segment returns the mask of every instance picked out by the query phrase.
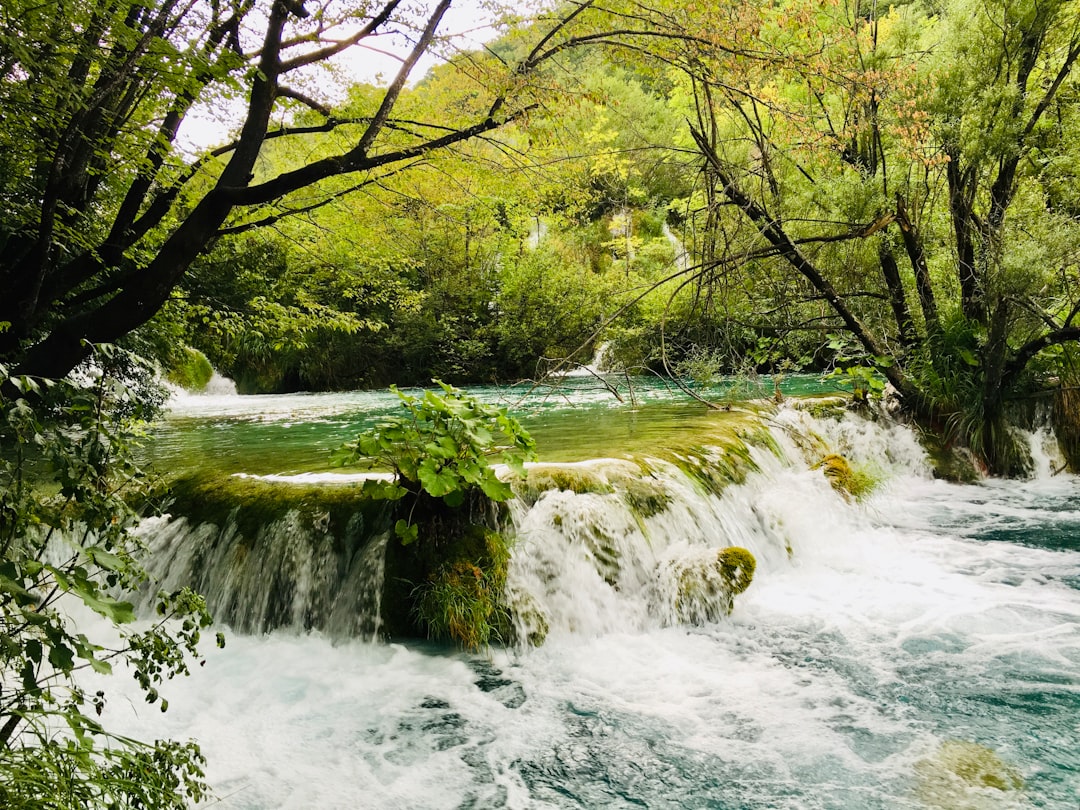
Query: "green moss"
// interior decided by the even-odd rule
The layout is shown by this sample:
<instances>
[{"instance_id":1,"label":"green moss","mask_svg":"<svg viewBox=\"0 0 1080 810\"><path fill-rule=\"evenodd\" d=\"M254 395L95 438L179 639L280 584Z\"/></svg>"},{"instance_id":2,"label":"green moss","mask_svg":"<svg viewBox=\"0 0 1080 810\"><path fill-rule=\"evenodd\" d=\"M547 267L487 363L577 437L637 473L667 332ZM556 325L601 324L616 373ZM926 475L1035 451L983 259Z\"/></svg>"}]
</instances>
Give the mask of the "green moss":
<instances>
[{"instance_id":1,"label":"green moss","mask_svg":"<svg viewBox=\"0 0 1080 810\"><path fill-rule=\"evenodd\" d=\"M621 485L623 499L636 517L649 518L666 510L672 502L672 498L660 481L652 478L627 478Z\"/></svg>"},{"instance_id":2,"label":"green moss","mask_svg":"<svg viewBox=\"0 0 1080 810\"><path fill-rule=\"evenodd\" d=\"M752 581L756 568L756 559L747 549L740 547L729 547L721 550L717 556L717 561L720 575L726 586L733 595L741 594L748 588Z\"/></svg>"},{"instance_id":3,"label":"green moss","mask_svg":"<svg viewBox=\"0 0 1080 810\"><path fill-rule=\"evenodd\" d=\"M170 365L165 371L166 378L172 383L188 390L199 391L205 389L213 374L213 369L209 361L203 353L190 347L184 346L170 358Z\"/></svg>"},{"instance_id":4,"label":"green moss","mask_svg":"<svg viewBox=\"0 0 1080 810\"><path fill-rule=\"evenodd\" d=\"M827 454L814 468L821 469L833 488L844 496L859 500L865 497L876 488L880 479L863 469L853 467L844 456L837 454Z\"/></svg>"},{"instance_id":5,"label":"green moss","mask_svg":"<svg viewBox=\"0 0 1080 810\"><path fill-rule=\"evenodd\" d=\"M919 433L920 442L927 453L933 468L933 474L937 478L956 483L976 483L981 480L982 476L970 453L951 443L944 442L941 437L928 432Z\"/></svg>"},{"instance_id":6,"label":"green moss","mask_svg":"<svg viewBox=\"0 0 1080 810\"><path fill-rule=\"evenodd\" d=\"M819 419L826 419L839 420L849 409L850 399L829 395L816 397L802 397L793 401L795 408L806 412Z\"/></svg>"},{"instance_id":7,"label":"green moss","mask_svg":"<svg viewBox=\"0 0 1080 810\"><path fill-rule=\"evenodd\" d=\"M515 493L520 499L531 505L536 502L545 491L552 490L570 491L579 494L591 493L606 494L615 491L598 473L583 466L553 465L530 465L524 479L513 483Z\"/></svg>"},{"instance_id":8,"label":"green moss","mask_svg":"<svg viewBox=\"0 0 1080 810\"><path fill-rule=\"evenodd\" d=\"M745 591L752 581L756 567L756 560L748 550L738 547L729 547L720 550L714 560L694 561L677 566L677 591L675 597L675 611L680 620L695 623L714 621L731 613L734 606L734 598Z\"/></svg>"},{"instance_id":9,"label":"green moss","mask_svg":"<svg viewBox=\"0 0 1080 810\"><path fill-rule=\"evenodd\" d=\"M531 595L526 592L521 592L514 596L508 609L510 615L513 619L513 626L508 626L505 637L507 641L522 642L530 646L541 646L546 639L550 628L548 617L541 607Z\"/></svg>"},{"instance_id":10,"label":"green moss","mask_svg":"<svg viewBox=\"0 0 1080 810\"><path fill-rule=\"evenodd\" d=\"M261 529L293 512L299 513L302 522L309 523L313 530L332 535L338 545L364 540L392 526L390 505L385 501L372 500L364 495L359 482L335 484L299 484L211 474L179 479L171 484L171 502L166 509L176 517L185 517L192 525L213 524L220 528L233 527L245 545L251 545Z\"/></svg>"},{"instance_id":11,"label":"green moss","mask_svg":"<svg viewBox=\"0 0 1080 810\"><path fill-rule=\"evenodd\" d=\"M719 495L731 484L741 485L749 474L759 469L752 457L750 448L743 440L735 444L719 448L698 448L675 460L676 465L704 491L708 493Z\"/></svg>"}]
</instances>

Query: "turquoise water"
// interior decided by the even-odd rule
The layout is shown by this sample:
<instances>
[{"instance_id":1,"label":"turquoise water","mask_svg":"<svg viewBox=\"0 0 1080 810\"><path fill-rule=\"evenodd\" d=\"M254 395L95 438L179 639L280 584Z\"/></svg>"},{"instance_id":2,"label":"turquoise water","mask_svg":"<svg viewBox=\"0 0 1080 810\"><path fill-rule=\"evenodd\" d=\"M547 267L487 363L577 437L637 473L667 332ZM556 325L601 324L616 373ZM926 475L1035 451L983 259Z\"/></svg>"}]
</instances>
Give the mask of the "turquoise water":
<instances>
[{"instance_id":1,"label":"turquoise water","mask_svg":"<svg viewBox=\"0 0 1080 810\"><path fill-rule=\"evenodd\" d=\"M896 808L1078 808L1080 799L1080 479L1051 473L1059 464L1045 436L1030 437L1038 468L1033 480L957 485L935 480L914 436L905 428L851 418L832 423L784 409L767 417L783 452L758 456L760 471L717 498L697 491L661 467L655 474L672 497L670 508L637 524L608 496L554 491L519 513L510 582L529 591L548 616L552 630L542 648L469 654L429 643L389 644L286 630L264 635L231 634L225 651L208 652L205 668L165 689L172 707L166 716L121 696L110 701L111 719L133 734L196 737L204 748L221 808L755 808L889 810ZM384 400L358 395L251 399L183 406L162 438L172 458L183 458L187 439L238 471L317 470L324 450L370 417ZM634 406L599 398L575 410L547 401L524 411L546 452L569 459L642 455L673 442L707 439L730 417L657 395ZM691 626L666 619L647 575L650 565L729 543L748 547L759 560L755 581L726 620ZM821 448L842 453L882 481L864 502L851 502L832 489L794 438L813 434ZM605 580L571 526L619 535L620 573Z\"/></svg>"},{"instance_id":2,"label":"turquoise water","mask_svg":"<svg viewBox=\"0 0 1080 810\"><path fill-rule=\"evenodd\" d=\"M400 401L387 391L370 392L240 396L184 396L176 400L164 424L158 430L150 450L161 469L180 473L214 468L226 473L291 474L328 471L331 451L381 419L400 411ZM592 377L567 377L557 386L476 387L469 390L484 401L509 408L537 438L541 457L546 460L579 460L614 453L643 452L680 442L680 435L692 441L716 419L719 414L662 380L612 377L602 384ZM764 376L752 383L731 381L694 391L721 406L744 402L749 396L773 398L773 379ZM838 390L811 375L793 375L780 379L780 389L787 397Z\"/></svg>"}]
</instances>

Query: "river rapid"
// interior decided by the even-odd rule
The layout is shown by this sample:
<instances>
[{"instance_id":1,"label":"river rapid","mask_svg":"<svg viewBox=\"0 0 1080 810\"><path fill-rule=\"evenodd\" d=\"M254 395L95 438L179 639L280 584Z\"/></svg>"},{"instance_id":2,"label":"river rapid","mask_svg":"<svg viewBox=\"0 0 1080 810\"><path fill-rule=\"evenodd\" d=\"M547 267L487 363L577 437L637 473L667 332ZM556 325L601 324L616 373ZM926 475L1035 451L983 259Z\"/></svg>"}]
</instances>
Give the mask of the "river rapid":
<instances>
[{"instance_id":1,"label":"river rapid","mask_svg":"<svg viewBox=\"0 0 1080 810\"><path fill-rule=\"evenodd\" d=\"M1032 479L960 485L937 480L912 431L884 420L818 419L786 404L762 417L773 437L772 449L753 448L754 471L716 496L695 489L671 467L655 461L648 476L665 489L665 508L634 523L612 496L556 490L514 510L516 537L508 587L527 593L544 611L550 632L539 648L502 648L474 655L431 643L394 643L285 628L261 635L229 632L226 649L207 651L204 667L163 689L171 708L161 715L119 677L111 678L107 724L136 737L194 738L201 744L220 808L826 808L1080 808L1080 479L1062 473L1053 440L1041 433L1029 436L1035 467ZM173 468L195 467L206 453L227 473L316 477L325 473L325 452L393 404L384 395L183 399L157 439L161 459ZM521 410L539 442L542 459L603 466L708 441L710 418L698 406L674 405L674 393L636 391L633 403L582 387L581 393ZM698 623L680 622L642 572L727 544L747 547L758 559L756 578L727 617ZM810 433L881 480L862 501L843 497L812 464L799 437ZM599 527L617 546L617 573L605 573L573 527Z\"/></svg>"}]
</instances>

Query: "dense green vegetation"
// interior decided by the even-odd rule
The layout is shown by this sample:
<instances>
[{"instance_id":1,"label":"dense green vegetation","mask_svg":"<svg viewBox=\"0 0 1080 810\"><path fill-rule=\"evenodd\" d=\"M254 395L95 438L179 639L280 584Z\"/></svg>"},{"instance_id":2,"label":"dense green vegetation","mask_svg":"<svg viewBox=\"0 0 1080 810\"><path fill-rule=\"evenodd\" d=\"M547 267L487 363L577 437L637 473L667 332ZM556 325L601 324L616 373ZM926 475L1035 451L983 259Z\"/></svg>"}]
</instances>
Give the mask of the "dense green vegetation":
<instances>
[{"instance_id":1,"label":"dense green vegetation","mask_svg":"<svg viewBox=\"0 0 1080 810\"><path fill-rule=\"evenodd\" d=\"M0 753L5 804L32 806L43 780L61 780L70 806L175 806L202 793L197 749L113 740L84 709L97 707L73 678L78 668L109 669L108 656L131 661L150 700L160 679L178 671L208 619L196 596L184 592L162 609L189 616L176 637L163 626L123 636L110 654L77 633L54 600L72 598L121 626L131 608L105 589L139 580L138 545L130 533L142 473L130 464L128 429L144 401L112 381L116 354L96 359L104 374L88 387L58 382L103 344L119 343L158 362L181 384L199 386L211 362L249 392L526 379L588 361L602 345L611 367L705 380L716 374L795 369L839 372L863 399L891 384L901 410L951 444L965 445L995 474L1020 474L1027 463L1012 434L1023 401L1052 394L1055 425L1077 460L1080 313L1078 147L1080 12L1066 0L951 0L871 3L818 0L724 4L568 2L528 19L506 14L487 48L464 53L438 35L451 0L422 5L274 0L31 3L13 0L0 9L0 405L2 412ZM448 389L448 400L404 401L414 419L358 441L350 453L391 461L398 494L420 504L398 529L402 539L439 530L441 509L470 508L508 494L482 461L487 443L473 421L486 419ZM459 551L419 561L433 573L417 609L431 625L469 645L485 644L496 616L505 548L480 520L446 542ZM385 82L341 86L317 71L340 52L397 36L402 67ZM186 120L198 108L235 109L239 123L226 144L197 153L179 144ZM468 421L467 431L422 415L441 407ZM834 464L833 479L856 497L863 486ZM65 564L43 555L58 537L69 545ZM430 52L444 59L422 78L413 69ZM525 440L497 421L524 454Z\"/></svg>"},{"instance_id":2,"label":"dense green vegetation","mask_svg":"<svg viewBox=\"0 0 1080 810\"><path fill-rule=\"evenodd\" d=\"M855 6L810 0L776 7L745 5L740 13L639 11L633 31L604 35L604 18L587 23L607 48L568 49L560 55L559 115L530 114L490 137L427 156L423 164L266 228L225 240L196 264L156 323L156 330L196 345L247 390L321 389L423 382L435 375L456 382L512 380L540 376L564 361L586 363L601 344L611 366L706 378L716 374L766 370L839 370L857 392L880 393L880 380L891 382L907 411L952 441L968 445L994 472L1018 473L1026 461L1010 437L1011 401L1077 383L1077 226L1071 201L1077 20L1068 4L1008 2ZM461 104L460 57L401 93L403 108L428 112ZM270 167L333 148L322 133L305 135L304 146L269 144L262 157ZM525 26L492 47L509 59L533 30ZM380 90L354 86L341 114ZM792 19L806 32L805 41L790 34Z\"/></svg>"},{"instance_id":3,"label":"dense green vegetation","mask_svg":"<svg viewBox=\"0 0 1080 810\"><path fill-rule=\"evenodd\" d=\"M85 341L126 340L175 368L191 367L185 344L199 350L248 392L419 384L435 376L457 383L537 377L567 361L585 363L602 344L613 365L704 378L719 372L840 368L859 390L888 379L908 413L973 450L995 472L1020 472L1025 460L1010 438L1011 401L1051 387L1075 385L1078 300L1074 182L1077 18L1069 3L1026 0L881 4L793 0L723 6L568 4L534 19L504 18L502 34L483 52L455 52L435 36L448 3L412 18L393 1L372 14L368 26L331 45L327 34L349 14L278 4L261 17L247 4L203 10L77 4L62 23L25 10L0 47L6 115L2 279L11 293L0 306L0 357L21 371L60 375L86 355ZM413 35L401 71L385 84L354 84L335 97L307 89L312 68L393 24ZM233 141L196 160L175 145L181 124L196 102L226 104L231 97L244 122ZM414 62L427 50L443 53L445 61L409 84ZM246 50L249 24L259 27L262 46Z\"/></svg>"},{"instance_id":4,"label":"dense green vegetation","mask_svg":"<svg viewBox=\"0 0 1080 810\"><path fill-rule=\"evenodd\" d=\"M443 396L429 391L419 398L397 391L404 412L368 430L335 452L335 462L342 465L361 464L393 473L391 480L367 479L362 494L377 500L397 501L395 533L403 546L415 545L407 552L396 550L389 556L398 573L394 579L413 583L413 591L400 601L412 605L420 628L433 637L452 639L471 649L486 647L494 634L509 642L508 612L502 602L510 551L489 506L508 500L514 494L510 483L498 475L489 462L496 459L506 466L508 476L522 477L525 462L535 459L535 442L514 417L442 382Z\"/></svg>"},{"instance_id":5,"label":"dense green vegetation","mask_svg":"<svg viewBox=\"0 0 1080 810\"><path fill-rule=\"evenodd\" d=\"M137 681L148 702L166 710L169 702L158 690L169 678L186 673L210 618L202 598L187 589L157 595L155 619L137 624L133 606L116 593L142 588L146 576L138 560L143 549L133 529L154 492L156 483L133 462L140 422L160 400L146 366L118 351L98 353L99 376L87 387L26 377L14 378L0 365L0 383L10 384L21 396L0 396L0 682L0 804L8 808L64 808L115 807L182 808L206 795L200 750L194 742L159 741L147 744L110 733L99 720L107 701L107 690L87 688L86 673L110 674L116 667ZM96 622L78 618L92 611L102 618Z\"/></svg>"}]
</instances>

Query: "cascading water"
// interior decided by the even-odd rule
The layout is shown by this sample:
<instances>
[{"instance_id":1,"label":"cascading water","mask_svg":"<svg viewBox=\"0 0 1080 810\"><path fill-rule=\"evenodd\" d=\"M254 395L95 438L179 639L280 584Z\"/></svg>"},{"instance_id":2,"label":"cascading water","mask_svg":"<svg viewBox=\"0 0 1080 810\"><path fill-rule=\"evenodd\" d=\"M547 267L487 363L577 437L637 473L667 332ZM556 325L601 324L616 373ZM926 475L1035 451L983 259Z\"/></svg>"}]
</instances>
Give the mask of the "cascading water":
<instances>
[{"instance_id":1,"label":"cascading water","mask_svg":"<svg viewBox=\"0 0 1080 810\"><path fill-rule=\"evenodd\" d=\"M167 689L172 707L166 715L113 698L107 711L130 733L198 738L223 807L240 808L594 808L1075 808L1080 800L1080 677L1080 482L1060 469L1051 441L1036 433L1031 441L1035 472L1029 481L959 485L937 480L914 434L902 426L855 417L820 418L796 407L757 417L748 441L726 443L705 428L670 452L534 467L510 513L516 540L507 583L523 637L545 635L543 644L471 655L424 643L375 643L379 564L388 534L349 524L336 498L328 507L300 498L253 530L242 513L201 530L179 520L148 525L145 533L170 577L202 570L213 599L237 606L233 625L279 629L267 635L232 631L226 651L208 654L205 669ZM754 580L732 609L687 610L681 573L729 546L744 546L758 559ZM819 462L832 453L879 483L859 501L834 485ZM230 545L229 532L251 535L242 546ZM291 582L269 596L271 582Z\"/></svg>"}]
</instances>

